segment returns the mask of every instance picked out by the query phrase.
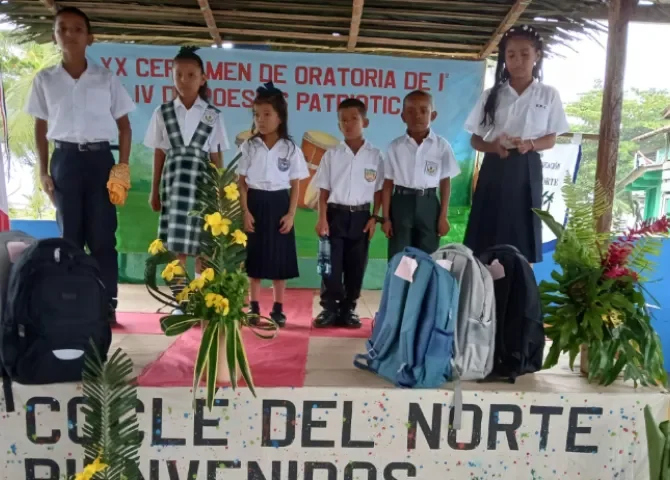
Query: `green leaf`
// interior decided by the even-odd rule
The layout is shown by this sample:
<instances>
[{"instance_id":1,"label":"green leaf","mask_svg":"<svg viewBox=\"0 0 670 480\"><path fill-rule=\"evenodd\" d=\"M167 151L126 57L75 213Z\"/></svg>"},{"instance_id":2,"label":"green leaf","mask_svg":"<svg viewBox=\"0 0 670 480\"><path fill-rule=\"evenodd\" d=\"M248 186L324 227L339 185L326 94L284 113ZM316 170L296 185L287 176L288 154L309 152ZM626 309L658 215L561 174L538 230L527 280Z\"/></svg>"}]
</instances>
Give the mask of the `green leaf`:
<instances>
[{"instance_id":1,"label":"green leaf","mask_svg":"<svg viewBox=\"0 0 670 480\"><path fill-rule=\"evenodd\" d=\"M552 343L543 365L543 369L548 369L552 368L557 365L560 355L561 351L559 346L556 342Z\"/></svg>"},{"instance_id":2,"label":"green leaf","mask_svg":"<svg viewBox=\"0 0 670 480\"><path fill-rule=\"evenodd\" d=\"M166 336L174 336L182 334L201 322L201 320L193 315L187 314L181 315L171 315L163 317L160 320L161 329Z\"/></svg>"},{"instance_id":3,"label":"green leaf","mask_svg":"<svg viewBox=\"0 0 670 480\"><path fill-rule=\"evenodd\" d=\"M256 397L256 394L253 379L245 349L239 329L236 329L235 331L237 347L236 348L237 357L237 361L240 367L241 374L245 381L253 396Z\"/></svg>"},{"instance_id":4,"label":"green leaf","mask_svg":"<svg viewBox=\"0 0 670 480\"><path fill-rule=\"evenodd\" d=\"M556 237L558 240L562 237L564 232L564 228L562 224L555 220L551 214L547 211L535 208L532 208L533 212L542 220Z\"/></svg>"},{"instance_id":5,"label":"green leaf","mask_svg":"<svg viewBox=\"0 0 670 480\"><path fill-rule=\"evenodd\" d=\"M207 408L211 411L213 406L214 398L216 392L217 376L219 365L219 349L222 348L221 341L222 334L225 334L224 326L222 325L216 329L217 334L213 335L211 345L207 355L207 389L206 402Z\"/></svg>"},{"instance_id":6,"label":"green leaf","mask_svg":"<svg viewBox=\"0 0 670 480\"><path fill-rule=\"evenodd\" d=\"M193 391L195 397L198 387L199 387L206 368L209 357L209 352L215 340L219 333L219 326L217 322L213 322L209 321L204 329L203 334L194 369L194 376Z\"/></svg>"},{"instance_id":7,"label":"green leaf","mask_svg":"<svg viewBox=\"0 0 670 480\"><path fill-rule=\"evenodd\" d=\"M228 366L230 373L231 385L233 389L237 388L237 327L235 322L228 325L226 337L226 351Z\"/></svg>"}]
</instances>

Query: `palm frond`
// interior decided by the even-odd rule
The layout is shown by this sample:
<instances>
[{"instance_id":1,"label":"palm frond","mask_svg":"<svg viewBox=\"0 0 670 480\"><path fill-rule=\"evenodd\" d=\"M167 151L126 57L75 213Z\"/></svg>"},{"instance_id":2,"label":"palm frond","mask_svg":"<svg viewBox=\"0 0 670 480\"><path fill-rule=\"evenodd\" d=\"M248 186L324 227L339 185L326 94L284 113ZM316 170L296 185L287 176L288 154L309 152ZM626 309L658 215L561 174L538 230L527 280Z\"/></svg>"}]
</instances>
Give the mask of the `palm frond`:
<instances>
[{"instance_id":1,"label":"palm frond","mask_svg":"<svg viewBox=\"0 0 670 480\"><path fill-rule=\"evenodd\" d=\"M85 424L83 429L85 440L85 454L87 463L100 456L102 463L109 466L95 477L101 480L119 480L139 477L139 450L141 439L136 411L137 401L137 387L132 384L130 378L132 374L133 364L129 357L119 349L105 363L92 341L93 354L86 357L83 375L83 387Z\"/></svg>"}]
</instances>

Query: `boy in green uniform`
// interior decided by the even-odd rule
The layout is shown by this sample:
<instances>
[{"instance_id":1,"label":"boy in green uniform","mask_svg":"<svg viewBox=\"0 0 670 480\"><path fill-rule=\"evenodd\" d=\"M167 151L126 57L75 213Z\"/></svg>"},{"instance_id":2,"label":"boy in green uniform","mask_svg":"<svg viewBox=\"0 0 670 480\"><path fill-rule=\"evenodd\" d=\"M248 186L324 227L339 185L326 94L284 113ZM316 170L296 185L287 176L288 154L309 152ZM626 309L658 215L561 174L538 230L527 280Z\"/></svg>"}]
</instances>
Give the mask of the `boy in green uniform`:
<instances>
[{"instance_id":1,"label":"boy in green uniform","mask_svg":"<svg viewBox=\"0 0 670 480\"><path fill-rule=\"evenodd\" d=\"M393 141L389 147L385 167L385 180L382 197L384 222L382 229L389 240L388 251L389 260L410 245L431 254L438 249L440 238L449 232L448 211L451 188L451 179L461 172L449 142L431 129L431 123L437 116L430 93L422 91L413 91L406 96L403 103L402 119L407 125L406 133ZM437 194L439 188L439 199Z\"/></svg>"}]
</instances>

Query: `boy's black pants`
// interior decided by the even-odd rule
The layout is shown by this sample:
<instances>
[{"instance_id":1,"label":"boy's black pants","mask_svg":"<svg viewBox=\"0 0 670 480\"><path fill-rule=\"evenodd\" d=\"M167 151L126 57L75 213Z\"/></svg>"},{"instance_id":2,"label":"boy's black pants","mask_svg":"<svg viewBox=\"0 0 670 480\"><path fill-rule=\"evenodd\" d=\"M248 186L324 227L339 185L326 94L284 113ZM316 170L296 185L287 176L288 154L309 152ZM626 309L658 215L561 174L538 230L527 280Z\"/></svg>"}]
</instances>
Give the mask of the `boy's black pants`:
<instances>
[{"instance_id":1,"label":"boy's black pants","mask_svg":"<svg viewBox=\"0 0 670 480\"><path fill-rule=\"evenodd\" d=\"M438 233L438 225L440 210L440 201L437 196L437 189L433 188L422 190L412 189L396 186L391 201L390 216L394 235L388 241L388 260L390 261L396 254L402 252L407 246L417 248L429 254L433 253L439 248L440 240Z\"/></svg>"},{"instance_id":2,"label":"boy's black pants","mask_svg":"<svg viewBox=\"0 0 670 480\"><path fill-rule=\"evenodd\" d=\"M341 308L354 310L361 293L368 258L369 240L368 233L363 231L371 215L369 204L353 207L329 204L327 212L327 216L330 233L331 265L331 275L323 278L321 292L321 305L324 309L334 312Z\"/></svg>"},{"instance_id":3,"label":"boy's black pants","mask_svg":"<svg viewBox=\"0 0 670 480\"><path fill-rule=\"evenodd\" d=\"M110 299L110 305L115 309L118 295L118 259L116 247L116 235L117 223L116 208L110 201L107 186L110 172L115 162L108 142L82 145L56 141L56 147L51 160L50 171L55 187L54 197L57 211L57 219L63 238L68 239L81 248L87 247L99 265L102 279Z\"/></svg>"}]
</instances>

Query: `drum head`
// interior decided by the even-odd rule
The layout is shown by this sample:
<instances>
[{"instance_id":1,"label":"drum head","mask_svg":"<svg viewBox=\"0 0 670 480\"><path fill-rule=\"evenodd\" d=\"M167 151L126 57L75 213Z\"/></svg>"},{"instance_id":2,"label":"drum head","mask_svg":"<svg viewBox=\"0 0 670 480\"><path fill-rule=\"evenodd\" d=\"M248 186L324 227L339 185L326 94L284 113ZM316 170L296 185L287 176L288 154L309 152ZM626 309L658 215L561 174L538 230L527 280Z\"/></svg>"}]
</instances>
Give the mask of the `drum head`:
<instances>
[{"instance_id":1,"label":"drum head","mask_svg":"<svg viewBox=\"0 0 670 480\"><path fill-rule=\"evenodd\" d=\"M327 150L340 144L340 140L339 139L327 133L319 131L307 131L304 135L305 140L325 150Z\"/></svg>"}]
</instances>

